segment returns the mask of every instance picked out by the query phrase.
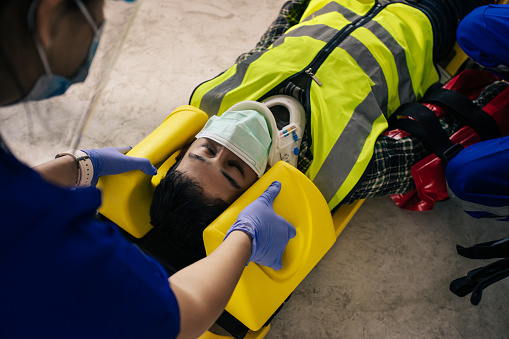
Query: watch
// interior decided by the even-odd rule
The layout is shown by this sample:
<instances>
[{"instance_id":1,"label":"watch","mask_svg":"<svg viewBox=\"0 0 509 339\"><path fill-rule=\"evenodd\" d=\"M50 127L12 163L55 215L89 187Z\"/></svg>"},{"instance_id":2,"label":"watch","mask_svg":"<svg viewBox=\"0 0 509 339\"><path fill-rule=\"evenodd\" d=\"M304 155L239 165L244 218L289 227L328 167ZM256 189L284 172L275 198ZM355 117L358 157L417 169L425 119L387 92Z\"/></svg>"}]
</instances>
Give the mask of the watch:
<instances>
[{"instance_id":1,"label":"watch","mask_svg":"<svg viewBox=\"0 0 509 339\"><path fill-rule=\"evenodd\" d=\"M84 152L80 150L73 151L71 149L70 151L59 153L55 156L55 159L63 156L68 155L72 156L75 160L77 165L78 171L78 177L74 187L89 187L92 181L94 172L92 162L89 155Z\"/></svg>"}]
</instances>

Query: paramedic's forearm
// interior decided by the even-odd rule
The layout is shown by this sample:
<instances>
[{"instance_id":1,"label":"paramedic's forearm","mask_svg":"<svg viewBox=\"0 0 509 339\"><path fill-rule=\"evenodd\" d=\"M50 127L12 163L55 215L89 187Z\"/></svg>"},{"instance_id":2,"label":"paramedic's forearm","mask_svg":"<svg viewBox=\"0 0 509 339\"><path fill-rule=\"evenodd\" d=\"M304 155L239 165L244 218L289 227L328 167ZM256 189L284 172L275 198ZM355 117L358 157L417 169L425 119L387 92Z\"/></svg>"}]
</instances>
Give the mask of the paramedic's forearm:
<instances>
[{"instance_id":1,"label":"paramedic's forearm","mask_svg":"<svg viewBox=\"0 0 509 339\"><path fill-rule=\"evenodd\" d=\"M72 156L66 155L39 165L33 168L35 170L40 173L43 178L44 179L49 182L62 187L72 187L76 183L78 175L78 169L76 164L76 160Z\"/></svg>"},{"instance_id":2,"label":"paramedic's forearm","mask_svg":"<svg viewBox=\"0 0 509 339\"><path fill-rule=\"evenodd\" d=\"M235 231L209 256L182 270L170 277L169 281L172 289L176 296L179 305L181 321L181 328L178 338L195 338L204 333L217 319L224 309L233 292L236 285L251 254L251 237L242 231Z\"/></svg>"}]
</instances>

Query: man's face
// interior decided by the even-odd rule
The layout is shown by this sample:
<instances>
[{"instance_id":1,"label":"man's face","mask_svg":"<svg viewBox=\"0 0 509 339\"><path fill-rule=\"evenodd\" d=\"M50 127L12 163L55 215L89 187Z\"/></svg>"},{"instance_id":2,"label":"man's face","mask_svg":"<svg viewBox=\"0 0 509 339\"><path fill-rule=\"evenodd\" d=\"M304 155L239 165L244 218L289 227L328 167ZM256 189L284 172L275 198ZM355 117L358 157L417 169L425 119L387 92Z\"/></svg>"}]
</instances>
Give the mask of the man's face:
<instances>
[{"instance_id":1,"label":"man's face","mask_svg":"<svg viewBox=\"0 0 509 339\"><path fill-rule=\"evenodd\" d=\"M203 188L204 195L208 198L219 198L229 204L232 203L258 179L256 173L244 162L237 156L229 150L215 141L205 138L198 138L190 147L182 159L177 169L182 172L195 181Z\"/></svg>"}]
</instances>

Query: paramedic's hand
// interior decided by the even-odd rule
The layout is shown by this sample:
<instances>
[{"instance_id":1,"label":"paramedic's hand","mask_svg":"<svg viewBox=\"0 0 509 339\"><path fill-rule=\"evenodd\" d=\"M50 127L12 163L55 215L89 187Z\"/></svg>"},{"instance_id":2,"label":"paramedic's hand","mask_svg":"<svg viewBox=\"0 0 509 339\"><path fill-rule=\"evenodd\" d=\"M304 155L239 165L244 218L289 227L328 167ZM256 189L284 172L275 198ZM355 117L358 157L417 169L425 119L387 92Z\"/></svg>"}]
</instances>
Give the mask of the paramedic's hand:
<instances>
[{"instance_id":1,"label":"paramedic's hand","mask_svg":"<svg viewBox=\"0 0 509 339\"><path fill-rule=\"evenodd\" d=\"M131 157L125 155L132 147L124 147L120 148L112 147L107 147L108 148L86 150L82 150L89 156L93 166L93 178L91 183L92 187L96 185L100 176L118 174L134 170L140 170L149 175L153 175L157 174L157 169L152 165L148 159Z\"/></svg>"},{"instance_id":2,"label":"paramedic's hand","mask_svg":"<svg viewBox=\"0 0 509 339\"><path fill-rule=\"evenodd\" d=\"M245 208L239 215L237 220L229 230L225 238L233 231L238 230L242 231L250 235L252 239L252 248L250 260L259 264L278 270L282 268L282 255L285 248L291 238L295 237L296 231L294 227L283 218L275 213L273 209L273 202L279 193L281 188L281 183L275 180L261 196Z\"/></svg>"}]
</instances>

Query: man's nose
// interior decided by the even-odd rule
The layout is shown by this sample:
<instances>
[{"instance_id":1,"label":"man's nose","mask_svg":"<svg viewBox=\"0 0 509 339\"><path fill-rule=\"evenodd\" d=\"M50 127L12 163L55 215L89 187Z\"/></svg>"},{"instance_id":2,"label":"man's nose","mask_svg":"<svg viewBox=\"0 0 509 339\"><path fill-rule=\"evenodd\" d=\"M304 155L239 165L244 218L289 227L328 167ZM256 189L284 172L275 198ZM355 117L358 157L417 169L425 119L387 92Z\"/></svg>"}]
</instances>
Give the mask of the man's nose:
<instances>
[{"instance_id":1,"label":"man's nose","mask_svg":"<svg viewBox=\"0 0 509 339\"><path fill-rule=\"evenodd\" d=\"M223 146L220 146L217 150L215 160L223 166L225 166L226 165L228 161L233 160L235 157L234 153L232 152L227 148Z\"/></svg>"}]
</instances>

